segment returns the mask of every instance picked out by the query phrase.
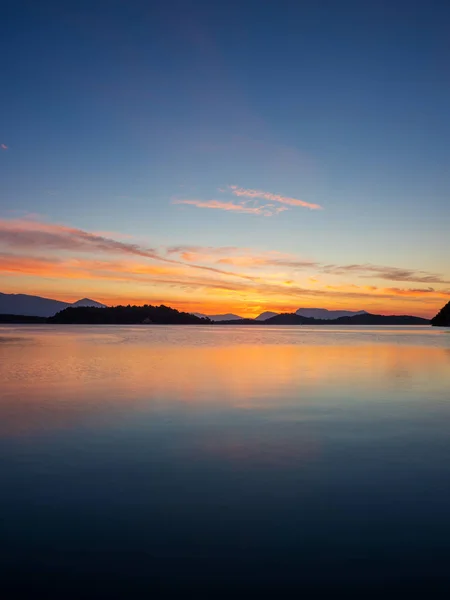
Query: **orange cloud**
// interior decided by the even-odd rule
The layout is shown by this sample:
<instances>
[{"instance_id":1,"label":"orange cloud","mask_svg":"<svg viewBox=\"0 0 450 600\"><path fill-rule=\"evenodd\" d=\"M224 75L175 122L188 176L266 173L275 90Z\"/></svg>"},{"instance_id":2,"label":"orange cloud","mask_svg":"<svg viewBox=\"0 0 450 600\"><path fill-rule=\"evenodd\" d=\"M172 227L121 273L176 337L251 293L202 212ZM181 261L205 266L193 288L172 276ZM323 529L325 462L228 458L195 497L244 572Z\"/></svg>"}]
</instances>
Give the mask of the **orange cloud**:
<instances>
[{"instance_id":1,"label":"orange cloud","mask_svg":"<svg viewBox=\"0 0 450 600\"><path fill-rule=\"evenodd\" d=\"M311 203L295 198L282 196L280 195L253 189L245 189L234 185L229 186L233 195L240 197L244 197L254 199L262 199L279 203L291 206L298 206L308 208L312 210L321 210L323 207L317 204Z\"/></svg>"},{"instance_id":2,"label":"orange cloud","mask_svg":"<svg viewBox=\"0 0 450 600\"><path fill-rule=\"evenodd\" d=\"M276 251L256 252L250 248L228 247L211 247L189 246L174 246L167 249L167 254L178 254L183 260L188 261L207 262L220 265L223 264L244 267L286 267L296 269L319 268L321 264L314 261L305 259L303 260L297 256Z\"/></svg>"}]
</instances>

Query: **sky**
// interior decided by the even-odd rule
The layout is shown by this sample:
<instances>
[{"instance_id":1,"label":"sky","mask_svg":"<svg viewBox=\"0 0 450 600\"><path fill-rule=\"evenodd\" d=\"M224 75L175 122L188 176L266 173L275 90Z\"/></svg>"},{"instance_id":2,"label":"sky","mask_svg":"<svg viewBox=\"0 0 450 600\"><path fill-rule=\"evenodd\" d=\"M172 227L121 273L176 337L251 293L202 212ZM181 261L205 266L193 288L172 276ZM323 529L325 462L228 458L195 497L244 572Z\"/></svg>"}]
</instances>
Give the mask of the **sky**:
<instances>
[{"instance_id":1,"label":"sky","mask_svg":"<svg viewBox=\"0 0 450 600\"><path fill-rule=\"evenodd\" d=\"M442 1L233 1L78 0L74 2L6 0L0 27L0 292L25 293L72 301L86 296L108 304L167 304L181 310L254 316L266 310L291 311L300 307L363 310L385 314L434 315L450 298L450 110L450 5Z\"/></svg>"}]
</instances>

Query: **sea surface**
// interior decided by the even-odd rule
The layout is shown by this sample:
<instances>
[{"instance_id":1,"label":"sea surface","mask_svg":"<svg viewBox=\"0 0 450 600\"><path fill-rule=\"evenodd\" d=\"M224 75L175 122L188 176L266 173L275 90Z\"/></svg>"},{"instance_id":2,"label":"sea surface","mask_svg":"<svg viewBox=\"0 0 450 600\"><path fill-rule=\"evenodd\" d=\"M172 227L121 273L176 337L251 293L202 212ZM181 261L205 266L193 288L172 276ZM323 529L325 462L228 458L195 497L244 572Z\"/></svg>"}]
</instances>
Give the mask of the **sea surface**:
<instances>
[{"instance_id":1,"label":"sea surface","mask_svg":"<svg viewBox=\"0 0 450 600\"><path fill-rule=\"evenodd\" d=\"M125 598L156 597L193 591L236 598L266 591L281 597L291 591L334 592L356 590L364 595L406 590L431 592L450 590L450 330L429 327L61 326L0 326L0 558L2 598L32 597Z\"/></svg>"}]
</instances>

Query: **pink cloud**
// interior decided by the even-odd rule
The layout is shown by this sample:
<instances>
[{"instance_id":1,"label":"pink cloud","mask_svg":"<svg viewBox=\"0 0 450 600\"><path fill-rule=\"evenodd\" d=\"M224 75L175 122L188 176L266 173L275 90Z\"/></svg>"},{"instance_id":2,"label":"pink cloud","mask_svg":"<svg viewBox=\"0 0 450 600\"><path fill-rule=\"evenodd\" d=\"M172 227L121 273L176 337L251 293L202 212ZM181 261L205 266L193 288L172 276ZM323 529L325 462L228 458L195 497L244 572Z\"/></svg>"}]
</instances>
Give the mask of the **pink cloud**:
<instances>
[{"instance_id":1,"label":"pink cloud","mask_svg":"<svg viewBox=\"0 0 450 600\"><path fill-rule=\"evenodd\" d=\"M206 200L206 201L194 199L192 200L174 200L172 204L179 204L196 206L198 208L205 208L222 210L247 214L252 214L266 216L271 216L280 212L285 209L281 209L272 205L267 205L251 207L241 204L236 204L232 202L226 202L215 200Z\"/></svg>"},{"instance_id":2,"label":"pink cloud","mask_svg":"<svg viewBox=\"0 0 450 600\"><path fill-rule=\"evenodd\" d=\"M155 248L150 248L134 243L116 240L106 236L63 225L28 219L16 219L10 220L0 219L0 247L5 247L16 250L47 251L51 252L58 251L63 251L75 253L105 253L111 255L119 255L136 256L171 264L185 265L192 269L213 272L218 274L252 280L251 276L233 272L214 267L187 263L161 256Z\"/></svg>"},{"instance_id":3,"label":"pink cloud","mask_svg":"<svg viewBox=\"0 0 450 600\"><path fill-rule=\"evenodd\" d=\"M240 197L244 197L252 199L262 199L279 203L291 206L299 206L311 209L312 210L322 210L321 206L317 204L311 203L298 199L290 197L287 197L260 190L242 188L235 185L228 186L231 190L233 195Z\"/></svg>"},{"instance_id":4,"label":"pink cloud","mask_svg":"<svg viewBox=\"0 0 450 600\"><path fill-rule=\"evenodd\" d=\"M7 150L8 148L8 146L2 143L0 146L2 150Z\"/></svg>"}]
</instances>

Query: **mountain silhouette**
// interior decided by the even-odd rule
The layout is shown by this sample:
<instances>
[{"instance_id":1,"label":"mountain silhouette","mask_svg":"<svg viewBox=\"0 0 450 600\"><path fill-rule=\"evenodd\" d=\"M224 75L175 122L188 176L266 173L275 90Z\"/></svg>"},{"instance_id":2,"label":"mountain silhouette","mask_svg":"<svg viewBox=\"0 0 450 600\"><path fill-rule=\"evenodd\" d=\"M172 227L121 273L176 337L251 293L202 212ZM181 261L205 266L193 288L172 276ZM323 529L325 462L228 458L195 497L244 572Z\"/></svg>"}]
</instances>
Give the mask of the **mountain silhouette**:
<instances>
[{"instance_id":1,"label":"mountain silhouette","mask_svg":"<svg viewBox=\"0 0 450 600\"><path fill-rule=\"evenodd\" d=\"M270 311L267 311L262 313L255 318L256 321L264 321L268 319L277 315L278 313Z\"/></svg>"},{"instance_id":2,"label":"mountain silhouette","mask_svg":"<svg viewBox=\"0 0 450 600\"><path fill-rule=\"evenodd\" d=\"M432 326L450 327L450 303L449 301L439 312L431 321Z\"/></svg>"},{"instance_id":3,"label":"mountain silhouette","mask_svg":"<svg viewBox=\"0 0 450 600\"><path fill-rule=\"evenodd\" d=\"M72 307L84 307L91 306L99 308L106 308L106 305L100 303L94 300L88 298L84 298L82 299L77 301L71 304Z\"/></svg>"},{"instance_id":4,"label":"mountain silhouette","mask_svg":"<svg viewBox=\"0 0 450 600\"><path fill-rule=\"evenodd\" d=\"M242 317L232 313L213 315L208 315L200 313L190 313L193 315L199 318L205 318L210 320L214 322L221 321L243 320L242 319Z\"/></svg>"},{"instance_id":5,"label":"mountain silhouette","mask_svg":"<svg viewBox=\"0 0 450 600\"><path fill-rule=\"evenodd\" d=\"M88 298L84 298L72 304L61 301L32 295L20 294L5 294L0 292L0 314L7 315L36 316L34 317L50 317L70 306L91 306L104 307L104 305Z\"/></svg>"}]
</instances>

